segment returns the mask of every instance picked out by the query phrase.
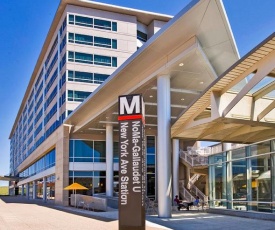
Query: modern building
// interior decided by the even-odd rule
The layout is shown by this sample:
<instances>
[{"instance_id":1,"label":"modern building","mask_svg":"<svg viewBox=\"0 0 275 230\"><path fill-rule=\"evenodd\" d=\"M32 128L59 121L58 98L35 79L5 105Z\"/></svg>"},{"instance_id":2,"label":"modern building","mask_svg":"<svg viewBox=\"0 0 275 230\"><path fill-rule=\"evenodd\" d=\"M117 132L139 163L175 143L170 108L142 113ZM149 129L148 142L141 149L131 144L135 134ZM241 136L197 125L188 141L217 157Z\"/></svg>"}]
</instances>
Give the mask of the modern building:
<instances>
[{"instance_id":1,"label":"modern building","mask_svg":"<svg viewBox=\"0 0 275 230\"><path fill-rule=\"evenodd\" d=\"M88 1L72 0L62 0L59 6L34 70L10 135L11 143L11 161L10 176L22 177L19 181L11 186L11 194L18 187L21 194L33 199L53 200L59 204L68 205L69 193L63 189L73 182L78 182L90 189L84 192L89 195L104 194L108 197L116 196L118 189L118 96L136 93L143 95L145 103L147 170L147 196L155 198L158 202L158 216L163 217L171 217L172 196L179 194L184 199L191 199L194 194L200 195L201 199L207 199L209 194L212 207L227 198L215 195L216 184L213 167L221 163L210 157L209 178L207 161L208 149L199 148L199 140L207 140L247 144L273 137L273 124L267 120L266 114L270 112L273 104L268 106L273 99L266 98L268 90L259 91L251 98L249 90L274 69L272 62L274 44L272 38L240 60L232 32L221 0L194 0L174 17ZM229 151L228 144L223 144L223 152ZM249 79L255 79L248 84L243 84ZM225 165L232 159L227 158ZM228 208L236 207L228 204Z\"/></svg>"},{"instance_id":2,"label":"modern building","mask_svg":"<svg viewBox=\"0 0 275 230\"><path fill-rule=\"evenodd\" d=\"M57 192L54 181L62 177L55 171L60 169L63 175L63 161L60 165L56 162L64 157L58 155L56 145L57 139L52 134L58 132L58 128L63 124L64 119L123 63L171 18L171 16L120 7L87 1L65 0L60 3L38 59L23 99L10 135L10 171L12 175L28 178L27 193L31 197L43 197L43 189L42 182L47 180L50 199L62 200L62 193ZM70 171L66 170L66 177L81 177L84 184L90 188L89 193L105 192L106 186L106 176L105 169L101 162L106 162L105 149L105 137L99 137L86 140L71 140L70 145L75 151L71 149L70 158L66 157L68 167L69 162L83 162L84 166L88 162L97 162L98 168L85 173ZM86 182L84 178L96 177L93 182ZM82 151L89 151L94 151L90 157ZM117 150L117 142L113 143ZM61 151L68 151L68 145L66 149ZM116 155L115 163L118 160Z\"/></svg>"}]
</instances>

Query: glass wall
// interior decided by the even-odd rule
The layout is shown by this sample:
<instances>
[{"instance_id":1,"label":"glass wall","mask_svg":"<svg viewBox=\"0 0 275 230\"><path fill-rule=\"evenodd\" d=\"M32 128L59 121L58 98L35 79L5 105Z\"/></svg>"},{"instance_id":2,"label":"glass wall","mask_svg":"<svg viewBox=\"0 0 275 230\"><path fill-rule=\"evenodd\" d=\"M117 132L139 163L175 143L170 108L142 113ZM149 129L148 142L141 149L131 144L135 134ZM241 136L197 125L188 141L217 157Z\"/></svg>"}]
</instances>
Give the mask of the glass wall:
<instances>
[{"instance_id":1,"label":"glass wall","mask_svg":"<svg viewBox=\"0 0 275 230\"><path fill-rule=\"evenodd\" d=\"M69 161L72 162L106 162L106 142L104 141L99 141L79 140L70 140L69 155Z\"/></svg>"},{"instance_id":2,"label":"glass wall","mask_svg":"<svg viewBox=\"0 0 275 230\"><path fill-rule=\"evenodd\" d=\"M43 180L41 179L36 182L37 183L36 188L36 198L39 199L43 199Z\"/></svg>"},{"instance_id":3,"label":"glass wall","mask_svg":"<svg viewBox=\"0 0 275 230\"><path fill-rule=\"evenodd\" d=\"M55 175L52 175L46 178L47 187L46 185L47 189L46 187L47 195L47 200L54 200L55 198Z\"/></svg>"},{"instance_id":4,"label":"glass wall","mask_svg":"<svg viewBox=\"0 0 275 230\"><path fill-rule=\"evenodd\" d=\"M19 173L19 176L23 178L26 177L26 178L32 176L45 170L54 166L55 166L56 153L54 149L49 152L43 157L39 159L39 160L23 171Z\"/></svg>"},{"instance_id":5,"label":"glass wall","mask_svg":"<svg viewBox=\"0 0 275 230\"><path fill-rule=\"evenodd\" d=\"M275 165L274 140L271 140L232 150L222 153L213 155L209 157L209 189L210 208L225 208L235 210L244 211L275 212L275 207L274 203L275 199Z\"/></svg>"},{"instance_id":6,"label":"glass wall","mask_svg":"<svg viewBox=\"0 0 275 230\"><path fill-rule=\"evenodd\" d=\"M80 140L70 140L69 153L69 162L83 162L106 163L106 141ZM69 171L70 183L77 182L84 186L88 188L88 190L79 191L82 194L88 195L92 195L95 193L106 193L106 171ZM147 196L155 199L156 193L156 136L146 136L147 172ZM113 156L114 154L113 163L119 163L119 155L118 142L114 142L113 147ZM119 190L119 186L118 183L119 179L119 175L118 171L114 171L114 177L113 175L114 185L114 191L116 194Z\"/></svg>"},{"instance_id":7,"label":"glass wall","mask_svg":"<svg viewBox=\"0 0 275 230\"><path fill-rule=\"evenodd\" d=\"M106 172L104 171L69 171L69 184L76 182L88 188L88 190L81 190L76 193L86 195L91 195L101 193L105 193L106 191Z\"/></svg>"},{"instance_id":8,"label":"glass wall","mask_svg":"<svg viewBox=\"0 0 275 230\"><path fill-rule=\"evenodd\" d=\"M226 197L226 167L224 162L226 161L226 155L225 153L222 153L215 155L211 158L209 158L209 163L211 164L215 162L217 164L212 167L208 168L212 170L210 172L212 176L209 181L210 183L210 187L213 189L210 189L210 197L214 197L216 199L209 199L214 200L215 200L215 206L221 207L225 208L227 206Z\"/></svg>"}]
</instances>

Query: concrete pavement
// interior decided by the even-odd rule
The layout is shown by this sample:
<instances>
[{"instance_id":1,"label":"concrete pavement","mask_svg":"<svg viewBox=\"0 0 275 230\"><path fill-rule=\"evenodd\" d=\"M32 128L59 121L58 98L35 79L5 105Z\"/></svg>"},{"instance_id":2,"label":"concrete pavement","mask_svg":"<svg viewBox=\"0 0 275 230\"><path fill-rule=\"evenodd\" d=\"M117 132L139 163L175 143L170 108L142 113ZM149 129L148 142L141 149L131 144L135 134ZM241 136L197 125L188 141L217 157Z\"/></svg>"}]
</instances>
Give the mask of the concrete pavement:
<instances>
[{"instance_id":1,"label":"concrete pavement","mask_svg":"<svg viewBox=\"0 0 275 230\"><path fill-rule=\"evenodd\" d=\"M40 200L28 200L24 197L16 196L18 197L0 197L0 230L63 230L92 230L103 230L107 229L116 230L118 229L118 222L117 220L118 214L117 210L108 209L108 212L95 212L69 207L58 206L50 203L44 203ZM196 211L181 211L173 214L172 218L159 218L155 215L147 216L146 226L146 230L174 229L179 230L185 229L192 230L214 230L218 229L227 230L231 229L238 230L260 230L275 230L275 222L273 221L261 220L235 217Z\"/></svg>"}]
</instances>

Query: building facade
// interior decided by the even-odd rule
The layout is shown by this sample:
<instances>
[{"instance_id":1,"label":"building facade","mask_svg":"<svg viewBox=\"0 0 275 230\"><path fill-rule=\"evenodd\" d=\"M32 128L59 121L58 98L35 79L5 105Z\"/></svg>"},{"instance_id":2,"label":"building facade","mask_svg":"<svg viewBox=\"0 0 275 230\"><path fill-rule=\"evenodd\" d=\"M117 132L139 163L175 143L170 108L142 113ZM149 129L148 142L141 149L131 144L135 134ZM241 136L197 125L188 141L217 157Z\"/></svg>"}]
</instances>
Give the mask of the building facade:
<instances>
[{"instance_id":1,"label":"building facade","mask_svg":"<svg viewBox=\"0 0 275 230\"><path fill-rule=\"evenodd\" d=\"M96 137L82 138L78 136L63 141L63 135L69 127L63 127L63 121L83 101L139 48L172 17L169 16L97 3L74 1L61 1L34 70L10 135L10 174L24 178L18 185L21 192L32 198L40 198L52 200L59 194L56 190L56 181L63 180L69 183L76 181L88 187L87 194L106 193L106 146L105 133L99 131ZM114 192L117 192L118 144L117 139L114 143L114 156L113 161L115 165L114 178ZM148 138L148 146L150 146L150 154L154 155L154 136ZM57 148L56 143L60 140L61 153ZM63 198L58 197L59 202L63 204ZM148 192L154 194L154 187Z\"/></svg>"},{"instance_id":2,"label":"building facade","mask_svg":"<svg viewBox=\"0 0 275 230\"><path fill-rule=\"evenodd\" d=\"M33 199L53 200L57 204L68 205L70 193L63 189L73 182L78 182L89 189L82 192L88 195L103 194L109 197L118 195L118 163L119 159L118 142L118 95L142 94L145 102L145 125L147 165L147 196L155 198L158 202L158 217L171 217L172 196L179 195L184 199L191 201L196 194L206 201L211 192L213 202L213 180L208 184L208 166L200 155L205 151L195 144L195 140L208 140L219 141L220 134L233 138L232 143L241 138L223 131L223 127L233 128L244 124L239 120L233 122L233 117L219 118L219 106L228 103L228 117L236 99L231 98L239 92L227 92L248 70L255 74L257 68L262 68L264 74L267 69L259 65L253 66L254 61L273 54L271 47L273 41L259 53L254 54L234 69L234 65L239 58L238 52L222 1L202 0L194 0L174 17L87 1L73 0L62 0L56 14L39 57L11 132L11 176L21 176L20 181L11 188L19 188L19 193ZM216 126L216 119L229 119ZM271 136L272 129L262 132ZM252 110L243 106L245 113ZM248 126L241 132L250 132ZM231 66L230 72L223 73ZM242 96L248 94L241 91ZM226 90L221 89L225 84ZM239 133L236 129L235 135Z\"/></svg>"}]
</instances>

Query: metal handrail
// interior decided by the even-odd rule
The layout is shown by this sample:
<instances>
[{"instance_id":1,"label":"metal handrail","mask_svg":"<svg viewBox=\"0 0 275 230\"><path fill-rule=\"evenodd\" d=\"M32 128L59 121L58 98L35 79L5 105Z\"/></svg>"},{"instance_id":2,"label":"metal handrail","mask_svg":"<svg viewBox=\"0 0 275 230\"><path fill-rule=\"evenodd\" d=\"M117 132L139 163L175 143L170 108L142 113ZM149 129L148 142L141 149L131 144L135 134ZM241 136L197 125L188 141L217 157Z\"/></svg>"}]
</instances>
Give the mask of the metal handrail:
<instances>
[{"instance_id":1,"label":"metal handrail","mask_svg":"<svg viewBox=\"0 0 275 230\"><path fill-rule=\"evenodd\" d=\"M193 184L199 179L201 175L199 174L194 174L189 180L188 184Z\"/></svg>"},{"instance_id":2,"label":"metal handrail","mask_svg":"<svg viewBox=\"0 0 275 230\"><path fill-rule=\"evenodd\" d=\"M202 192L193 184L192 184L190 189L193 193L194 194L199 197L199 198L205 202L208 201L208 196L207 196Z\"/></svg>"},{"instance_id":3,"label":"metal handrail","mask_svg":"<svg viewBox=\"0 0 275 230\"><path fill-rule=\"evenodd\" d=\"M182 197L186 200L190 202L191 201L195 199L192 195L184 186L184 185L180 180L179 194L180 192L181 197Z\"/></svg>"},{"instance_id":4,"label":"metal handrail","mask_svg":"<svg viewBox=\"0 0 275 230\"><path fill-rule=\"evenodd\" d=\"M196 166L207 166L208 164L208 157L199 155L191 155L186 151L180 151L180 158L184 160L186 162L191 166L193 167Z\"/></svg>"}]
</instances>

